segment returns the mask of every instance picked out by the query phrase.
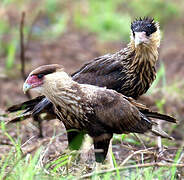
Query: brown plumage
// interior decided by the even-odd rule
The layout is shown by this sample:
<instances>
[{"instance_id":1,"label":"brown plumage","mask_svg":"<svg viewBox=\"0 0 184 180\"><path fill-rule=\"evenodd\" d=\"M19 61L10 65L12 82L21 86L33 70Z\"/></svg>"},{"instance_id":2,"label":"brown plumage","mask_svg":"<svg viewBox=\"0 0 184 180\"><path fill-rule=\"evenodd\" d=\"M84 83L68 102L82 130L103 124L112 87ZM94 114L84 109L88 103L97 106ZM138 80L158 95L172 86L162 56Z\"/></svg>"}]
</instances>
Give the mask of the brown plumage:
<instances>
[{"instance_id":1,"label":"brown plumage","mask_svg":"<svg viewBox=\"0 0 184 180\"><path fill-rule=\"evenodd\" d=\"M107 88L115 90L122 94L136 99L138 97L146 92L149 88L154 80L156 76L156 72L155 68L158 57L158 48L160 44L160 36L159 25L149 18L135 20L131 25L131 40L125 49L119 51L113 54L109 54L96 58L83 66L83 67L72 75L72 79L77 82L83 84L89 84ZM40 96L32 100L13 106L8 109L9 112L12 112L20 110L25 110L27 116L22 115L22 119L26 118L30 116L38 117L42 112L46 112L50 118L55 118L56 116L52 107L52 103L44 96ZM18 117L13 121L18 121L20 117Z\"/></svg>"},{"instance_id":2,"label":"brown plumage","mask_svg":"<svg viewBox=\"0 0 184 180\"><path fill-rule=\"evenodd\" d=\"M152 130L152 125L157 124L149 118L159 118L171 122L177 122L174 118L151 111L143 105L138 103L134 100L115 91L104 88L86 84L80 84L72 80L72 78L65 73L61 67L57 65L49 65L45 66L42 66L33 71L28 77L25 82L23 88L24 91L31 89L39 91L42 95L46 96L54 105L54 111L59 119L63 122L67 130L71 130L72 129L79 133L89 134L93 139L94 144L96 161L99 162L103 162L107 153L110 140L114 133L122 134L123 133L143 133ZM50 71L51 69L55 71Z\"/></svg>"}]
</instances>

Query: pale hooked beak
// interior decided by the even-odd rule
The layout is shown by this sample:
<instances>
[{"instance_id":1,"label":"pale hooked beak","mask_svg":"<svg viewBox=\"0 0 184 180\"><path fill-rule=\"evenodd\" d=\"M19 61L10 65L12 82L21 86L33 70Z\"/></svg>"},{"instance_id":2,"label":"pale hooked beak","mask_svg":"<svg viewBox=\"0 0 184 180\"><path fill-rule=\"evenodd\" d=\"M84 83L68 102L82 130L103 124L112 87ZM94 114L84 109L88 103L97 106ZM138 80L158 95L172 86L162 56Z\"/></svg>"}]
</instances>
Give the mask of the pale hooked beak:
<instances>
[{"instance_id":1,"label":"pale hooked beak","mask_svg":"<svg viewBox=\"0 0 184 180\"><path fill-rule=\"evenodd\" d=\"M24 95L30 88L31 90L32 86L26 82L23 84L23 89Z\"/></svg>"},{"instance_id":2,"label":"pale hooked beak","mask_svg":"<svg viewBox=\"0 0 184 180\"><path fill-rule=\"evenodd\" d=\"M148 43L148 40L149 42L147 35L146 37L146 32L142 31L144 32L135 32L135 46L136 46L143 43Z\"/></svg>"}]
</instances>

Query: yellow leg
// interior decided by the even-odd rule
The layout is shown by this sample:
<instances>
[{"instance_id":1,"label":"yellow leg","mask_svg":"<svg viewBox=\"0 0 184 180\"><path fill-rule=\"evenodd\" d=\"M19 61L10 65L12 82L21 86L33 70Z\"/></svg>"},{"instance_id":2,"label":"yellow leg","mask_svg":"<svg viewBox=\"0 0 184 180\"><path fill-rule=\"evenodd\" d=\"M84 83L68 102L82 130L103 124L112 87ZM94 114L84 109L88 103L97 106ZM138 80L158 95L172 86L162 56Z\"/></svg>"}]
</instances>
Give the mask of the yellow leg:
<instances>
[{"instance_id":1,"label":"yellow leg","mask_svg":"<svg viewBox=\"0 0 184 180\"><path fill-rule=\"evenodd\" d=\"M110 168L114 168L114 165L112 157L112 140L111 138L109 145L109 149L107 155L107 163Z\"/></svg>"},{"instance_id":2,"label":"yellow leg","mask_svg":"<svg viewBox=\"0 0 184 180\"><path fill-rule=\"evenodd\" d=\"M89 153L92 148L92 139L89 135L85 135L84 142L82 145L81 149L80 153L81 151L80 155L81 153L80 160L81 158L83 162L84 161L88 160L89 156Z\"/></svg>"},{"instance_id":3,"label":"yellow leg","mask_svg":"<svg viewBox=\"0 0 184 180\"><path fill-rule=\"evenodd\" d=\"M107 155L106 160L102 163L95 162L95 166L94 170L97 171L98 171L109 168L112 169L110 168L114 168L114 165L112 157L112 140L111 138L109 145L109 149Z\"/></svg>"},{"instance_id":4,"label":"yellow leg","mask_svg":"<svg viewBox=\"0 0 184 180\"><path fill-rule=\"evenodd\" d=\"M84 143L83 144L81 149L82 153L86 153L91 149L92 143L92 139L89 135L85 135Z\"/></svg>"},{"instance_id":5,"label":"yellow leg","mask_svg":"<svg viewBox=\"0 0 184 180\"><path fill-rule=\"evenodd\" d=\"M97 163L96 161L95 166L94 170L98 171L103 169L106 168L114 168L114 165L112 157L112 140L111 138L109 145L109 149L107 155L107 157L104 163L103 164L101 163ZM86 135L85 136L85 137L83 145L82 145L80 153L81 157L82 160L85 161L89 158L88 156L90 149L91 151L92 145L92 138L90 136Z\"/></svg>"}]
</instances>

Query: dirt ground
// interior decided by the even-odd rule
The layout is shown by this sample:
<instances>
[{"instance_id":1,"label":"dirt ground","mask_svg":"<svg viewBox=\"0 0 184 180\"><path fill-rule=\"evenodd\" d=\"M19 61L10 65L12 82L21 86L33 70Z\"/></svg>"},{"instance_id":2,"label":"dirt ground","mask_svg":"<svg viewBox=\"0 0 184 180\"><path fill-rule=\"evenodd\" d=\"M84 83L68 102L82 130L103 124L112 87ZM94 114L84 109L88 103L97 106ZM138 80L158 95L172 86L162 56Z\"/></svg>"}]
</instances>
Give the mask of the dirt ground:
<instances>
[{"instance_id":1,"label":"dirt ground","mask_svg":"<svg viewBox=\"0 0 184 180\"><path fill-rule=\"evenodd\" d=\"M71 30L64 33L61 37L54 41L50 42L40 42L32 39L26 53L26 72L28 73L33 69L39 65L55 63L62 64L67 72L71 73L76 71L84 63L98 56L117 51L126 46L121 41L117 42L102 43L98 41L95 35L75 30ZM58 120L46 121L42 121L44 138L42 139L38 138L39 129L36 123L30 119L17 124L9 124L7 128L10 135L15 138L20 137L22 144L22 148L24 152L32 152L42 145L49 148L44 158L46 162L64 152L67 147L66 135L62 124ZM164 32L164 38L161 45L160 52L160 61L164 62L165 66L167 84L179 83L179 88L184 88L184 83L183 79L184 75L184 32L178 32L179 36L173 29L174 23ZM0 92L0 113L4 111L8 106L21 102L27 99L22 91L22 87L23 81L20 74L20 64L18 54L15 62L14 69L10 71L4 71L5 60L3 56L0 59L0 85L1 83ZM166 124L162 126L169 130L172 136L176 138L176 144L181 145L184 137L182 122L184 122L184 102L183 97L178 96L173 92L173 97L167 90L149 95L145 95L139 100L153 109L157 109L155 104L156 100L164 97L167 101L164 105L164 112L175 116L179 122L178 128L173 129ZM141 149L143 145L131 145L131 143L119 141L113 144L113 151L118 162L122 162L131 148L131 152L135 149ZM10 140L1 133L0 134L0 157L7 152L11 144ZM86 155L81 157L81 161L94 161L94 157L91 150ZM156 158L161 158L172 159L172 152L170 155L169 150L165 150L164 154ZM147 147L151 146L150 140L144 140ZM57 135L56 136L50 145L50 141L53 135ZM148 159L155 157L152 155L148 155ZM156 150L156 148L152 148L153 155ZM136 139L132 134L129 138Z\"/></svg>"}]
</instances>

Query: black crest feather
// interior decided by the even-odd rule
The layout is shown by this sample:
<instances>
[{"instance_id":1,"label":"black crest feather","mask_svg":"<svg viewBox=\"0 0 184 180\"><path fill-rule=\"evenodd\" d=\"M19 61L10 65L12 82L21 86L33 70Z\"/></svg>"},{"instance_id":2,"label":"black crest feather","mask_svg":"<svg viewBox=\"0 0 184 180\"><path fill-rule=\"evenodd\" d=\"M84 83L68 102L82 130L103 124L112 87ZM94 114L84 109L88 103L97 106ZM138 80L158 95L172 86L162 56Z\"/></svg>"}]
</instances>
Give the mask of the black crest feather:
<instances>
[{"instance_id":1,"label":"black crest feather","mask_svg":"<svg viewBox=\"0 0 184 180\"><path fill-rule=\"evenodd\" d=\"M142 18L140 17L141 18L136 18L131 24L131 28L133 32L133 34L136 32L142 32L142 31L146 32L147 37L148 36L157 31L157 28L156 23L155 23L153 18L147 17Z\"/></svg>"}]
</instances>

